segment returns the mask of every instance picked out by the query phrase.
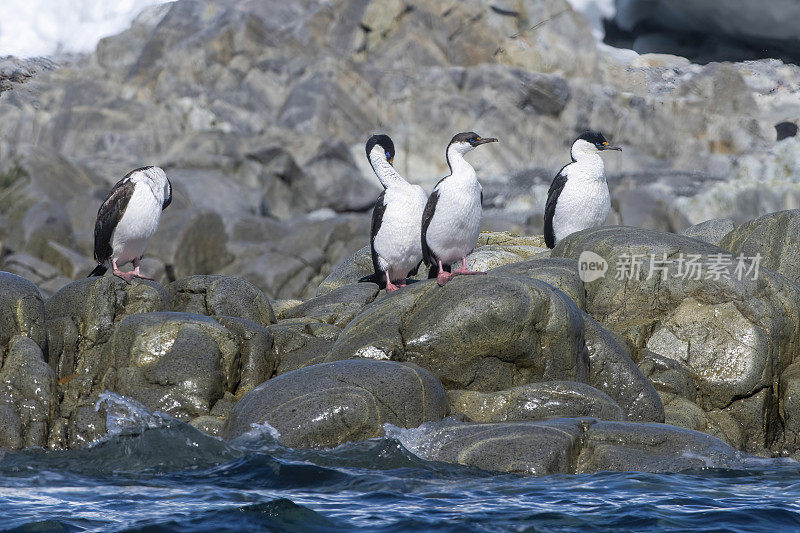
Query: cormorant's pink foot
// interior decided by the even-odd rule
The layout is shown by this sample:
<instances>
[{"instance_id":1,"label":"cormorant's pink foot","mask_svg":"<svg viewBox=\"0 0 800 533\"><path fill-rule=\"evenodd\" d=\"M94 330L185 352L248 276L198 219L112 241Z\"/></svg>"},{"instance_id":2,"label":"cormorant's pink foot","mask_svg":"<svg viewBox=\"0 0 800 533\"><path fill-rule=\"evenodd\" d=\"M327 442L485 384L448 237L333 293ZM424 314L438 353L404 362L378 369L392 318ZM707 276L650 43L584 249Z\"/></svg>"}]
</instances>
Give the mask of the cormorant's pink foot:
<instances>
[{"instance_id":1,"label":"cormorant's pink foot","mask_svg":"<svg viewBox=\"0 0 800 533\"><path fill-rule=\"evenodd\" d=\"M153 281L156 281L152 278L150 278L145 276L140 273L139 267L137 264L132 272L132 277Z\"/></svg>"},{"instance_id":2,"label":"cormorant's pink foot","mask_svg":"<svg viewBox=\"0 0 800 533\"><path fill-rule=\"evenodd\" d=\"M113 274L114 275L122 279L128 284L130 284L132 279L135 275L133 271L129 272L123 272L117 269L112 270Z\"/></svg>"},{"instance_id":3,"label":"cormorant's pink foot","mask_svg":"<svg viewBox=\"0 0 800 533\"><path fill-rule=\"evenodd\" d=\"M466 263L466 259L465 256L462 260L462 267L452 272L452 276L463 275L483 275L487 273L483 272L477 271L472 271L467 268Z\"/></svg>"},{"instance_id":4,"label":"cormorant's pink foot","mask_svg":"<svg viewBox=\"0 0 800 533\"><path fill-rule=\"evenodd\" d=\"M443 286L449 281L453 278L454 274L446 272L447 271L442 271L438 274L437 278L437 282L439 286Z\"/></svg>"},{"instance_id":5,"label":"cormorant's pink foot","mask_svg":"<svg viewBox=\"0 0 800 533\"><path fill-rule=\"evenodd\" d=\"M386 292L389 293L393 292L399 289L399 287L389 282L386 286Z\"/></svg>"},{"instance_id":6,"label":"cormorant's pink foot","mask_svg":"<svg viewBox=\"0 0 800 533\"><path fill-rule=\"evenodd\" d=\"M487 272L477 271L473 271L466 269L461 269L461 268L452 272L453 277L454 276L461 275L485 275L486 273Z\"/></svg>"}]
</instances>

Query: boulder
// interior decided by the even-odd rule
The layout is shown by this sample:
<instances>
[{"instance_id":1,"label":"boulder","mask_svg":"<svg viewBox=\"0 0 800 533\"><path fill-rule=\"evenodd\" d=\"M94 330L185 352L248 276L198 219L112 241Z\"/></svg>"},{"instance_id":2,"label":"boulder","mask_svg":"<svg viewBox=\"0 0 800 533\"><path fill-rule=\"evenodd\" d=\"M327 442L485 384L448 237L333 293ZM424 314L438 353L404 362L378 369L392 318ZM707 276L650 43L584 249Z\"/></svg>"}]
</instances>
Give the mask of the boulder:
<instances>
[{"instance_id":1,"label":"boulder","mask_svg":"<svg viewBox=\"0 0 800 533\"><path fill-rule=\"evenodd\" d=\"M271 243L268 238L257 244L247 242L234 262L220 272L245 279L263 291L269 298L283 298L310 297L314 295L320 282L340 262L350 255L363 243L368 241L369 221L365 215L337 215L332 212L318 212L286 223L292 228L282 239Z\"/></svg>"},{"instance_id":2,"label":"boulder","mask_svg":"<svg viewBox=\"0 0 800 533\"><path fill-rule=\"evenodd\" d=\"M603 471L676 472L710 468L743 468L751 457L734 449L722 441L709 435L663 424L599 421L589 418L565 418L545 421L478 424L451 423L447 424L427 424L411 431L391 428L388 434L425 459L455 463L490 470L533 475L591 473Z\"/></svg>"},{"instance_id":3,"label":"boulder","mask_svg":"<svg viewBox=\"0 0 800 533\"><path fill-rule=\"evenodd\" d=\"M300 304L284 310L280 316L284 319L300 318L300 317L317 319L324 322L335 325L341 328L351 321L364 307L375 299L379 292L378 286L373 283L355 283L342 286L324 295L307 300Z\"/></svg>"},{"instance_id":4,"label":"boulder","mask_svg":"<svg viewBox=\"0 0 800 533\"><path fill-rule=\"evenodd\" d=\"M561 258L532 258L496 268L491 269L491 275L506 275L521 276L540 280L566 293L582 310L585 306L585 290L578 271L578 262L571 259Z\"/></svg>"},{"instance_id":5,"label":"boulder","mask_svg":"<svg viewBox=\"0 0 800 533\"><path fill-rule=\"evenodd\" d=\"M238 360L230 370L229 375L228 391L234 391L237 399L271 377L275 372L277 365L277 360L273 345L273 335L269 330L254 322L243 318L226 316L216 317L217 321L234 335L238 346Z\"/></svg>"},{"instance_id":6,"label":"boulder","mask_svg":"<svg viewBox=\"0 0 800 533\"><path fill-rule=\"evenodd\" d=\"M690 237L721 247L721 242L726 235L734 230L735 225L733 220L729 218L711 219L710 220L693 225L686 229L680 234Z\"/></svg>"},{"instance_id":7,"label":"boulder","mask_svg":"<svg viewBox=\"0 0 800 533\"><path fill-rule=\"evenodd\" d=\"M612 422L597 422L587 429L575 473L591 473L602 471L677 472L685 470L698 470L710 468L743 468L747 463L748 455L738 451L721 440L704 433L671 426L665 424Z\"/></svg>"},{"instance_id":8,"label":"boulder","mask_svg":"<svg viewBox=\"0 0 800 533\"><path fill-rule=\"evenodd\" d=\"M56 292L72 280L62 275L56 267L47 263L40 259L26 253L12 253L2 259L2 266L3 270L11 274L15 274L35 284L43 298L47 298Z\"/></svg>"},{"instance_id":9,"label":"boulder","mask_svg":"<svg viewBox=\"0 0 800 533\"><path fill-rule=\"evenodd\" d=\"M192 275L216 273L233 260L226 248L227 237L221 216L213 211L166 209L164 213L158 230L148 243L147 255L151 255L164 262L172 278L177 279Z\"/></svg>"},{"instance_id":10,"label":"boulder","mask_svg":"<svg viewBox=\"0 0 800 533\"><path fill-rule=\"evenodd\" d=\"M357 361L353 360L315 365L278 376L256 387L236 404L222 432L223 438L232 439L252 429L254 425L268 423L278 431L282 444L293 447L335 446L349 441L366 439L383 435L383 425L387 423L402 427L415 427L427 421L440 420L448 414L447 400L441 385L432 374L414 365L383 361Z\"/></svg>"},{"instance_id":11,"label":"boulder","mask_svg":"<svg viewBox=\"0 0 800 533\"><path fill-rule=\"evenodd\" d=\"M594 259L608 263L608 271L596 280L586 283L586 311L602 325L621 337L631 349L634 361L642 361L646 350L681 363L689 369L698 393L694 400L704 411L723 410L747 427L745 438L749 451L764 453L777 442L773 437L782 431L777 407L780 375L791 361L799 341L800 315L800 295L795 284L779 274L765 268L756 269L755 261L738 258L718 247L684 236L626 227L603 227L578 232L561 241L553 251L553 256L577 259L589 251Z\"/></svg>"},{"instance_id":12,"label":"boulder","mask_svg":"<svg viewBox=\"0 0 800 533\"><path fill-rule=\"evenodd\" d=\"M475 250L467 256L468 267L482 271L493 270L497 273L505 265L522 261L529 258L535 254L547 251L543 237L539 236L521 236L506 232L481 232ZM317 290L317 296L323 295L344 285L357 282L362 278L374 274L374 268L372 262L370 246L364 246L335 267L320 284ZM427 278L428 268L422 263L416 274L408 277L414 280L423 280Z\"/></svg>"},{"instance_id":13,"label":"boulder","mask_svg":"<svg viewBox=\"0 0 800 533\"><path fill-rule=\"evenodd\" d=\"M783 54L796 58L800 39L793 21L800 15L800 6L792 0L778 0L763 6L758 6L744 0L727 0L721 3L709 2L687 2L679 0L654 0L645 6L633 0L621 0L616 3L617 10L614 20L624 30L635 33L637 40L653 40L656 35L675 44L671 46L647 50L635 48L638 52L651 51L674 53L683 47L683 55L696 58L701 62L772 57Z\"/></svg>"},{"instance_id":14,"label":"boulder","mask_svg":"<svg viewBox=\"0 0 800 533\"><path fill-rule=\"evenodd\" d=\"M534 475L542 475L574 472L575 464L580 449L583 432L582 421L578 419L558 419L538 422L509 422L505 423L448 425L441 429L421 428L411 433L413 440L409 441L400 435L399 441L427 460L440 461L477 467L485 470ZM397 431L391 431L390 436L398 436Z\"/></svg>"},{"instance_id":15,"label":"boulder","mask_svg":"<svg viewBox=\"0 0 800 533\"><path fill-rule=\"evenodd\" d=\"M357 251L357 252L335 267L320 284L316 292L316 296L322 296L342 286L349 284L358 282L359 279L374 274L374 269L371 257L371 250L369 245L367 245ZM426 270L422 267L419 271ZM424 272L426 278L428 272Z\"/></svg>"},{"instance_id":16,"label":"boulder","mask_svg":"<svg viewBox=\"0 0 800 533\"><path fill-rule=\"evenodd\" d=\"M188 313L166 312L151 312L126 316L115 330L111 341L114 366L103 379L108 389L141 402L151 411L160 411L185 421L194 417L209 414L215 402L221 398L226 390L233 392L240 381L239 376L240 355L236 335L209 317Z\"/></svg>"},{"instance_id":17,"label":"boulder","mask_svg":"<svg viewBox=\"0 0 800 533\"><path fill-rule=\"evenodd\" d=\"M433 280L412 284L392 294L380 297L366 307L341 333L326 360L339 360L357 357L413 362L433 372L447 389L464 389L488 392L506 389L527 383L553 380L586 381L588 357L583 338L583 324L579 309L565 294L540 281L516 276L458 276L441 288Z\"/></svg>"},{"instance_id":18,"label":"boulder","mask_svg":"<svg viewBox=\"0 0 800 533\"><path fill-rule=\"evenodd\" d=\"M274 350L277 361L276 373L280 375L307 366L322 362L329 353L336 339L341 331L338 327L322 322L316 319L297 319L293 320L282 321L268 328L274 337Z\"/></svg>"},{"instance_id":19,"label":"boulder","mask_svg":"<svg viewBox=\"0 0 800 533\"><path fill-rule=\"evenodd\" d=\"M728 233L721 239L719 246L729 251L733 254L748 257L760 256L760 266L778 272L792 281L796 282L800 281L800 210L788 210L768 214L742 224Z\"/></svg>"},{"instance_id":20,"label":"boulder","mask_svg":"<svg viewBox=\"0 0 800 533\"><path fill-rule=\"evenodd\" d=\"M48 362L53 369L60 386L60 399L57 418L52 423L48 446L55 448L76 447L90 443L105 434L105 417L94 409L98 394L114 387L103 379L114 367L111 341L116 327L122 319L132 314L166 310L168 306L168 292L157 283L144 280L136 280L129 284L118 278L110 276L84 278L66 285L46 301L45 308L48 343Z\"/></svg>"},{"instance_id":21,"label":"boulder","mask_svg":"<svg viewBox=\"0 0 800 533\"><path fill-rule=\"evenodd\" d=\"M0 449L18 449L26 447L47 445L49 426L57 404L56 383L53 371L44 360L41 347L28 336L16 335L9 340L7 354L0 370Z\"/></svg>"},{"instance_id":22,"label":"boulder","mask_svg":"<svg viewBox=\"0 0 800 533\"><path fill-rule=\"evenodd\" d=\"M170 310L206 315L215 318L222 316L238 317L265 326L275 322L275 317L269 301L260 290L245 280L231 277L212 275L198 275L176 280L167 287L170 297Z\"/></svg>"},{"instance_id":23,"label":"boulder","mask_svg":"<svg viewBox=\"0 0 800 533\"><path fill-rule=\"evenodd\" d=\"M30 338L42 349L47 349L47 331L45 325L44 303L37 287L29 281L19 276L6 272L0 272L0 365L4 360L7 346L12 338L18 335L23 335Z\"/></svg>"},{"instance_id":24,"label":"boulder","mask_svg":"<svg viewBox=\"0 0 800 533\"><path fill-rule=\"evenodd\" d=\"M502 391L487 393L465 390L449 390L448 395L451 410L465 415L474 422L504 422L584 416L605 420L625 420L625 413L609 396L586 384L574 382L549 381L549 382L529 384Z\"/></svg>"},{"instance_id":25,"label":"boulder","mask_svg":"<svg viewBox=\"0 0 800 533\"><path fill-rule=\"evenodd\" d=\"M583 313L586 344L590 362L587 382L613 399L622 409L625 414L625 420L636 422L665 422L664 409L659 396L651 383L642 373L631 358L628 352L612 335L588 314Z\"/></svg>"}]
</instances>

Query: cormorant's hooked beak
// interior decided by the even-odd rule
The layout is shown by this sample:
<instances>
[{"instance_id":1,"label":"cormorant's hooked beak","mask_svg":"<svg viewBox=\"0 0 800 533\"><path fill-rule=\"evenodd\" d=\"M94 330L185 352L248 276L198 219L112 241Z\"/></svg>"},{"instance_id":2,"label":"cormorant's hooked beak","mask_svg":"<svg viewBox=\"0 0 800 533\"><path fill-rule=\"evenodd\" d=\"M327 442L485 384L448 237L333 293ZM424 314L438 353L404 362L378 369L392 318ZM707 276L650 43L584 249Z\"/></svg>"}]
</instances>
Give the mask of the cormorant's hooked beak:
<instances>
[{"instance_id":1,"label":"cormorant's hooked beak","mask_svg":"<svg viewBox=\"0 0 800 533\"><path fill-rule=\"evenodd\" d=\"M497 138L483 138L479 137L473 144L473 146L477 146L482 144L494 142L499 142Z\"/></svg>"},{"instance_id":2,"label":"cormorant's hooked beak","mask_svg":"<svg viewBox=\"0 0 800 533\"><path fill-rule=\"evenodd\" d=\"M607 143L604 144L599 146L598 147L599 150L609 150L622 151L622 147L618 146L612 146Z\"/></svg>"}]
</instances>

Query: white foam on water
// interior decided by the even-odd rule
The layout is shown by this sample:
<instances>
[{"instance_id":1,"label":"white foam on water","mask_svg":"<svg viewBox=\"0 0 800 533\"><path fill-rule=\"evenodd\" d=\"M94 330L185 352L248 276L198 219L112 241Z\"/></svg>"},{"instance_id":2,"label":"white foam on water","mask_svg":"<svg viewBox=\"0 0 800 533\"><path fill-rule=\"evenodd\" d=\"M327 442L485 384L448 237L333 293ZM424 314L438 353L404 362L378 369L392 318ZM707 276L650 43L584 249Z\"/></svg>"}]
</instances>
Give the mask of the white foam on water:
<instances>
[{"instance_id":1,"label":"white foam on water","mask_svg":"<svg viewBox=\"0 0 800 533\"><path fill-rule=\"evenodd\" d=\"M440 421L430 422L426 422L415 428L402 428L389 423L384 424L383 428L387 437L395 439L400 442L403 447L418 457L425 460L430 460L434 457L434 452L440 448L443 443L442 437L439 434L439 430L449 427L464 424L450 416Z\"/></svg>"},{"instance_id":2,"label":"white foam on water","mask_svg":"<svg viewBox=\"0 0 800 533\"><path fill-rule=\"evenodd\" d=\"M106 412L107 437L126 434L139 433L147 429L154 429L167 426L171 418L161 412L152 413L143 405L136 400L107 391L98 395L98 400L95 405L95 412L103 408Z\"/></svg>"},{"instance_id":3,"label":"white foam on water","mask_svg":"<svg viewBox=\"0 0 800 533\"><path fill-rule=\"evenodd\" d=\"M165 3L170 0L1 0L0 5L0 57L8 55L23 57L49 56L59 54L92 52L101 38L116 34L128 28L130 24L143 9L152 5Z\"/></svg>"},{"instance_id":4,"label":"white foam on water","mask_svg":"<svg viewBox=\"0 0 800 533\"><path fill-rule=\"evenodd\" d=\"M281 440L280 439L280 434L278 430L272 426L268 422L256 423L251 424L251 429L245 433L245 435L252 436L258 436L267 435L273 438L277 441Z\"/></svg>"}]
</instances>

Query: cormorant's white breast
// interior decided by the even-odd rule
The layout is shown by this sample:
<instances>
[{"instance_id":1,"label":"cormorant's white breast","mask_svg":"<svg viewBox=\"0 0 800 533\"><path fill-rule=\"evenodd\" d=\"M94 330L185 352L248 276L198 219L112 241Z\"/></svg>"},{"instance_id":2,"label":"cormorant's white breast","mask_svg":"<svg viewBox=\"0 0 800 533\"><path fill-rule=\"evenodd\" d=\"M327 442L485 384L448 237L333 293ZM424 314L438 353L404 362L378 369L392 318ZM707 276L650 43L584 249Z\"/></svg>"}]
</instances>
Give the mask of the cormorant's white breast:
<instances>
[{"instance_id":1,"label":"cormorant's white breast","mask_svg":"<svg viewBox=\"0 0 800 533\"><path fill-rule=\"evenodd\" d=\"M162 169L153 165L133 170L116 183L98 211L94 234L94 257L98 265L89 276L102 276L110 266L115 275L129 282L134 277L144 278L139 271L139 264L148 240L155 232L158 226L162 212L170 203L172 199L171 183ZM133 262L134 270L126 273L121 272L118 267Z\"/></svg>"},{"instance_id":2,"label":"cormorant's white breast","mask_svg":"<svg viewBox=\"0 0 800 533\"><path fill-rule=\"evenodd\" d=\"M375 282L390 292L399 288L394 282L402 286L410 273L415 273L422 260L422 251L420 241L420 231L422 214L427 198L421 187L409 183L399 175L392 165L395 153L393 141L386 135L375 135L370 138L366 145L367 158L385 190L377 198L373 211L370 242Z\"/></svg>"},{"instance_id":3,"label":"cormorant's white breast","mask_svg":"<svg viewBox=\"0 0 800 533\"><path fill-rule=\"evenodd\" d=\"M568 235L583 229L601 225L605 222L610 210L610 196L604 172L604 165L599 153L605 150L615 150L622 151L620 147L610 145L601 132L585 132L574 141L570 150L572 162L563 167L555 177L550 187L545 208L544 223L544 234L546 245L551 248Z\"/></svg>"},{"instance_id":4,"label":"cormorant's white breast","mask_svg":"<svg viewBox=\"0 0 800 533\"><path fill-rule=\"evenodd\" d=\"M480 232L482 213L482 188L478 180L474 169L464 158L464 154L483 144L498 141L494 138L483 138L473 132L466 132L455 135L447 147L446 154L450 174L438 182L428 200L423 214L421 235L424 262L429 266L429 278L436 277L442 286L454 275L475 273L466 269L466 256L474 249ZM462 258L462 267L452 274L449 274L450 263Z\"/></svg>"}]
</instances>

